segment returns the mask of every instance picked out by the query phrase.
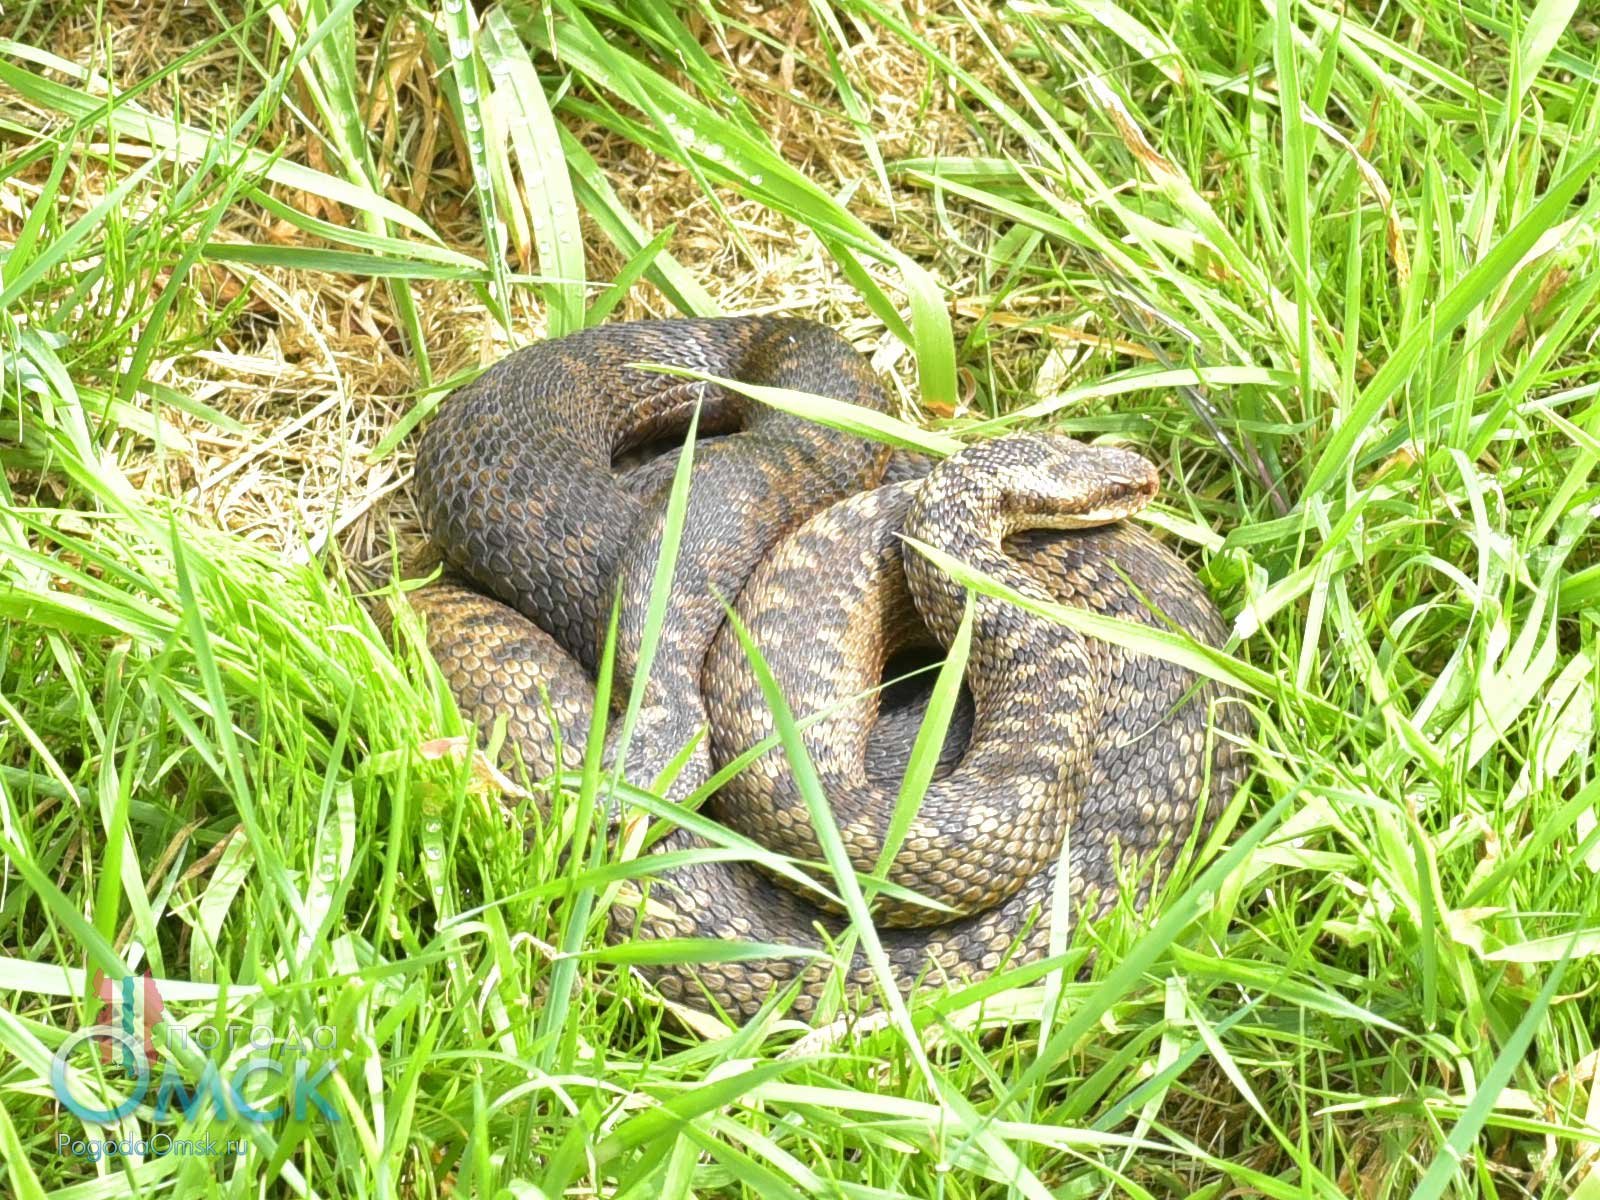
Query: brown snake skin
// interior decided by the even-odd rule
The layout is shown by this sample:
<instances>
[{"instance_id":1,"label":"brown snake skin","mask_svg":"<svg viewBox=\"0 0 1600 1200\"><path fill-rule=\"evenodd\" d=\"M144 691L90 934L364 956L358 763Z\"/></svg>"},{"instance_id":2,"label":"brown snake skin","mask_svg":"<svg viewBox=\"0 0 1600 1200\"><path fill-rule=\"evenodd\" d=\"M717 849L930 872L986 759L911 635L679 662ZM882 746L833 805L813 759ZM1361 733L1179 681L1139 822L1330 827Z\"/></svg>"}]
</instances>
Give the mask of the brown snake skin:
<instances>
[{"instance_id":1,"label":"brown snake skin","mask_svg":"<svg viewBox=\"0 0 1600 1200\"><path fill-rule=\"evenodd\" d=\"M1158 485L1154 468L1136 454L1047 434L1017 434L974 445L929 470L891 468L900 481L883 484L886 450L709 385L638 369L645 362L830 396L882 411L888 405L866 362L835 332L802 319L747 317L616 324L532 346L508 357L450 398L421 439L414 489L426 530L459 575L411 594L432 651L465 714L482 727L505 715L509 746L536 776L557 767L550 718L555 718L564 766L577 766L594 699L592 679L613 594L622 595L615 694L625 696L636 668L673 455L627 471L618 462L649 444L681 440L698 401L699 433L684 531L664 631L646 688L647 714L625 760L629 778L648 785L703 724L710 727L670 790L682 797L775 727L718 597L737 597L736 608L798 718L824 713L803 736L856 869L869 871L878 857L924 697L877 690L901 654L947 645L960 620L966 592L902 542L902 535L937 548L1031 596L1221 641L1221 618L1183 563L1125 518L1149 501ZM1045 954L1059 863L1066 863L1071 913L1091 915L1115 896L1118 863L1167 861L1189 835L1208 786L1212 813L1240 782L1244 763L1229 736L1207 739L1208 721L1236 732L1239 710L1183 668L1079 635L1004 601L976 598L967 697L890 878L947 907L878 899L873 913L898 986L977 975ZM660 872L646 906L613 908L612 938L716 938L820 949L843 936L846 920L745 862L714 861ZM832 961L773 956L762 960L648 968L663 995L746 1018L797 978L796 1011L812 1014ZM816 860L822 852L781 750L762 755L707 803L711 816L782 854ZM842 968L852 989L873 985L860 951ZM676 829L655 845L659 853L707 845Z\"/></svg>"}]
</instances>

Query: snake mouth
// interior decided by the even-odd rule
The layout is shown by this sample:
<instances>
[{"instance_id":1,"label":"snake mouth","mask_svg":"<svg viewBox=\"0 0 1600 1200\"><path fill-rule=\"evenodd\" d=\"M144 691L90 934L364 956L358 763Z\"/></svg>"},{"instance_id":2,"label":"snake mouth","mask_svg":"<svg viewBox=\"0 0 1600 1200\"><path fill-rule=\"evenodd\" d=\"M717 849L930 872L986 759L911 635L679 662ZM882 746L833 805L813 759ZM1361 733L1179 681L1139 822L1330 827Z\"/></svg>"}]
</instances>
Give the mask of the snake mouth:
<instances>
[{"instance_id":1,"label":"snake mouth","mask_svg":"<svg viewBox=\"0 0 1600 1200\"><path fill-rule=\"evenodd\" d=\"M1124 520L1136 514L1149 501L1142 495L1136 497L1063 515L1060 528L1092 528Z\"/></svg>"},{"instance_id":2,"label":"snake mouth","mask_svg":"<svg viewBox=\"0 0 1600 1200\"><path fill-rule=\"evenodd\" d=\"M1154 499L1158 490L1156 482L1149 478L1112 481L1094 503L1076 505L1038 523L1052 527L1072 529L1094 528L1118 522L1134 516Z\"/></svg>"}]
</instances>

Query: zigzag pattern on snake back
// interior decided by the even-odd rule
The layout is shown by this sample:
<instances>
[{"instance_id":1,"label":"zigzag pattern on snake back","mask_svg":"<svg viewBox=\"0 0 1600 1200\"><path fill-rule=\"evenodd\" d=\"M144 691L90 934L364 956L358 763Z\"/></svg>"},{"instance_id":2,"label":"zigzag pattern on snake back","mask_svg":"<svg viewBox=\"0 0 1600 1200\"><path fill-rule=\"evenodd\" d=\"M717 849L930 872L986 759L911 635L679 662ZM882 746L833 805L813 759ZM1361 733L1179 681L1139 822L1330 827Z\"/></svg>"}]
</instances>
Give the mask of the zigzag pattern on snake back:
<instances>
[{"instance_id":1,"label":"zigzag pattern on snake back","mask_svg":"<svg viewBox=\"0 0 1600 1200\"><path fill-rule=\"evenodd\" d=\"M882 411L887 403L863 360L837 334L807 321L749 317L620 324L533 346L509 357L449 399L420 444L415 489L427 531L470 584L450 579L412 594L432 650L466 715L484 727L503 714L512 747L535 774L555 769L550 716L564 733L566 766L574 765L594 702L591 678L614 588L622 594L618 692L631 682L662 530L663 459L631 472L616 465L633 448L682 435L698 403L701 431L717 435L698 446L666 626L646 691L651 713L641 754L629 748L628 775L648 783L706 722L710 732L673 787L680 796L774 729L760 690L717 598L730 595L799 718L821 714L804 736L857 870L879 857L918 706L887 707L878 686L899 654L948 642L960 619L965 593L921 556L904 550L902 534L943 550L1028 594L1218 641L1224 632L1214 606L1181 562L1125 518L1154 495L1155 469L1134 453L1041 434L1014 435L975 445L917 477L878 486L887 457L881 448L748 401L719 387L637 369L642 361L832 396ZM1002 601L978 598L966 683L970 699L890 876L948 908L879 902L874 912L898 985L978 974L1044 954L1061 863L1074 914L1114 897L1118 862L1168 856L1190 835L1205 788L1226 799L1244 770L1230 737L1208 738L1208 720L1239 730L1238 705L1212 705L1219 692L1180 667L1084 637ZM845 921L748 864L716 861L661 872L645 908L613 910L612 938L709 937L817 948L839 938ZM798 1012L813 1011L830 965L810 958L651 967L662 994L747 1017L796 979ZM780 751L759 758L710 801L711 815L786 854L816 858L820 848ZM868 988L872 976L860 954L844 968L849 985ZM656 849L679 850L704 844L676 829Z\"/></svg>"},{"instance_id":2,"label":"zigzag pattern on snake back","mask_svg":"<svg viewBox=\"0 0 1600 1200\"><path fill-rule=\"evenodd\" d=\"M418 450L414 489L425 531L466 579L527 617L586 672L595 670L614 594L623 595L615 670L624 695L638 665L648 596L662 544L664 508L613 469L614 458L653 441L682 437L698 404L700 433L725 435L699 450L668 612L647 689L648 710L630 749L631 774L649 782L705 722L699 671L723 617L721 596L733 597L779 536L815 511L872 482L881 471L888 450L756 403L733 391L638 368L643 362L840 397L882 412L888 404L869 367L837 333L813 322L773 317L625 323L584 331L514 353L452 396L426 431ZM704 742L680 779L679 796L711 773ZM474 606L477 633L489 635L492 610ZM486 698L471 685L461 695L472 709ZM465 620L467 609L453 610L447 619ZM520 626L515 636L544 641Z\"/></svg>"}]
</instances>

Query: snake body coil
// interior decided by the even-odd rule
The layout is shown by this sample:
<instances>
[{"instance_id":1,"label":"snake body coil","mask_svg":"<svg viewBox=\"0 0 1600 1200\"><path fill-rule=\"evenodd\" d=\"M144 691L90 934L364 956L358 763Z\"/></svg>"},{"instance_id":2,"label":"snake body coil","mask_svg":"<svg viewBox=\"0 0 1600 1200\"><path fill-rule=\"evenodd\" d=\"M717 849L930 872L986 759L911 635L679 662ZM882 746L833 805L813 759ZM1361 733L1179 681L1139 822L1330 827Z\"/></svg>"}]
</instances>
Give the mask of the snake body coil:
<instances>
[{"instance_id":1,"label":"snake body coil","mask_svg":"<svg viewBox=\"0 0 1600 1200\"><path fill-rule=\"evenodd\" d=\"M878 686L898 652L949 643L961 621L966 592L901 539L932 545L1040 603L1058 602L1219 641L1223 628L1213 606L1183 564L1124 518L1154 495L1155 470L1138 455L1049 435L1016 435L973 446L916 478L877 487L887 456L881 448L752 402L721 386L640 369L643 362L830 396L882 411L887 404L868 366L837 334L807 321L755 317L622 324L520 350L450 398L421 440L414 488L426 529L467 583L448 580L413 594L433 652L465 713L483 726L504 715L511 744L534 772L557 767L545 704L566 738L560 757L571 767L593 706L592 680L613 595L622 595L617 663L621 695L639 666L647 598L663 536L662 461L630 474L615 467L620 456L646 443L682 436L698 404L700 432L719 435L698 447L663 635L646 686L648 722L626 762L630 777L648 783L705 723L711 731L677 777L673 794L685 794L775 729L755 675L721 606L730 597L805 730L805 743L856 869L872 870L882 850L918 708L885 709ZM1226 797L1243 771L1230 740L1206 737L1215 688L1174 665L1086 638L1005 600L976 599L966 684L972 702L891 865L890 879L945 907L879 900L873 912L898 985L993 971L1008 953L1022 960L1044 954L1058 870L1064 861L1072 912L1114 895L1117 862L1169 854L1189 836L1205 786ZM613 937L706 937L816 948L845 928L812 891L780 883L749 864L714 860L664 871L640 913L613 911ZM775 750L753 761L710 801L715 817L783 854L816 859L821 848L785 758ZM748 1016L797 977L799 1012L814 1008L827 963L776 958L650 968L663 994ZM657 844L663 852L705 845L680 828ZM861 954L845 970L852 986L871 985Z\"/></svg>"}]
</instances>

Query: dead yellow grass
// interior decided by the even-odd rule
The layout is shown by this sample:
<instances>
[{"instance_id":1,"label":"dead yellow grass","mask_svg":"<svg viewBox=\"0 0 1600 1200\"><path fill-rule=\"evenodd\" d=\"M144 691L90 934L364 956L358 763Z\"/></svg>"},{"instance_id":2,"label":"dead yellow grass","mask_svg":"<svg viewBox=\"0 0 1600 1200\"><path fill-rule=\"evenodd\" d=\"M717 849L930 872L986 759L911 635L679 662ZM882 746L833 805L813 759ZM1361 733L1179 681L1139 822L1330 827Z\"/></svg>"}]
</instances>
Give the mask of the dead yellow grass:
<instances>
[{"instance_id":1,"label":"dead yellow grass","mask_svg":"<svg viewBox=\"0 0 1600 1200\"><path fill-rule=\"evenodd\" d=\"M299 557L337 543L350 566L371 581L387 578L395 549L411 569L428 561L406 493L411 447L379 459L373 453L384 435L419 401L418 377L382 280L203 263L185 283L202 321L231 303L239 307L206 346L153 364L152 376L241 422L246 433L236 436L173 412L165 415L171 435L159 459L152 445L123 448L131 477L179 496L196 515L275 550ZM691 173L598 126L565 118L648 229L674 228L668 248L726 312L787 311L831 322L864 349L910 405L909 356L861 303L812 233L761 205L727 192L717 197L739 234L737 239ZM941 212L926 189L897 183L887 194L838 100L809 9L776 6L718 27L701 22L701 43L722 62L782 154L936 272L958 296L979 292L986 229ZM461 137L432 75L421 29L403 22L382 28L375 20L358 39L369 124L389 195L419 213L451 247L481 258L484 249ZM953 96L929 84L927 62L900 40L881 31L853 29L846 69L872 103L872 130L885 157L981 152ZM160 71L220 28L212 14L178 5L158 11L112 3L100 22L89 11L61 18L42 42L64 59L127 90ZM483 364L544 334L544 316L536 294L519 294L508 338L467 286L423 281L413 285L437 379ZM141 94L144 107L198 124L250 101L260 76L245 55L265 57L267 46L226 41ZM334 174L308 96L296 90L271 118L261 147ZM218 239L299 245L301 232L241 202L228 212ZM986 58L967 23L923 20L922 31L942 52L979 70ZM591 228L585 228L589 277L604 283L622 266L620 255ZM280 198L325 221L348 226L360 217L316 196L287 193ZM673 315L661 295L641 284L614 318ZM995 323L996 338L1034 337L1032 314ZM84 178L76 192L85 208L104 192L103 180ZM970 302L952 307L958 324L982 315ZM25 195L0 218L20 224ZM42 123L48 114L17 111L21 123ZM257 21L250 38L265 38L265 24ZM1085 337L1062 326L1066 343Z\"/></svg>"}]
</instances>

